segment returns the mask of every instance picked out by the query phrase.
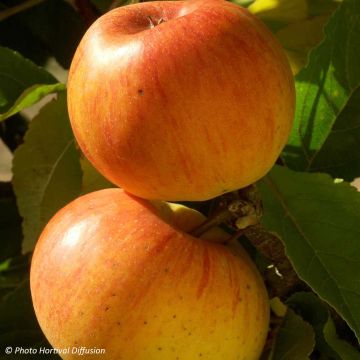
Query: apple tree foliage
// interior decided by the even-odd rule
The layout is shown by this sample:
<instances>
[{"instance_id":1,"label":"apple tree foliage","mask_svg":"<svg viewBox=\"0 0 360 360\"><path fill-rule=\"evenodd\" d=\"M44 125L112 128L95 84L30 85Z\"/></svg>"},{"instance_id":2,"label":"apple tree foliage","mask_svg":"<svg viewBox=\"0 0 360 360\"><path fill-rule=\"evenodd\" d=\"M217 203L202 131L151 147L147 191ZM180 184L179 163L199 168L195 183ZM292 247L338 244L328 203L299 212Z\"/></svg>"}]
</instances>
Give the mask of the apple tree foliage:
<instances>
[{"instance_id":1,"label":"apple tree foliage","mask_svg":"<svg viewBox=\"0 0 360 360\"><path fill-rule=\"evenodd\" d=\"M269 26L283 46L292 66L296 83L297 102L294 126L288 142L277 164L257 185L264 205L263 227L284 244L286 258L302 285L294 287L279 299L272 299L272 321L268 344L264 352L264 359L360 359L359 345L360 333L360 192L351 184L360 174L360 1L354 0L232 0L240 6L245 6ZM55 212L79 195L113 185L103 178L80 153L70 128L66 104L66 80L58 80L59 71L66 75L76 46L87 28L96 18L113 7L139 2L129 1L1 0L0 5L0 135L2 143L0 163L0 358L12 358L4 353L5 346L40 347L49 346L37 323L32 307L29 289L29 268L32 250L43 227ZM257 255L257 249L248 246L260 268L279 266ZM207 214L212 205L212 201L195 205ZM56 62L56 70L50 65Z\"/></svg>"}]
</instances>

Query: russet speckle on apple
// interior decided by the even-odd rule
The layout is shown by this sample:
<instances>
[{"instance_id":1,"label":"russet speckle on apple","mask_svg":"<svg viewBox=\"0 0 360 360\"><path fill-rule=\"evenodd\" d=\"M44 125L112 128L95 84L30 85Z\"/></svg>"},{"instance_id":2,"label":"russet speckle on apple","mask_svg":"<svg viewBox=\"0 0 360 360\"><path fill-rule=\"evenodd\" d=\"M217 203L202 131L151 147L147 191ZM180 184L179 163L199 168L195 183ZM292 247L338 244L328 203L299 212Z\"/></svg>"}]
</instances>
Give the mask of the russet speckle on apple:
<instances>
[{"instance_id":1,"label":"russet speckle on apple","mask_svg":"<svg viewBox=\"0 0 360 360\"><path fill-rule=\"evenodd\" d=\"M287 60L278 42L266 27L245 9L222 0L169 1L149 2L114 9L97 20L89 29L78 47L71 66L68 84L68 106L73 131L82 151L99 171L113 183L138 196L148 199L175 200L205 200L246 186L258 180L270 170L286 143L293 120L295 99L293 77Z\"/></svg>"}]
</instances>

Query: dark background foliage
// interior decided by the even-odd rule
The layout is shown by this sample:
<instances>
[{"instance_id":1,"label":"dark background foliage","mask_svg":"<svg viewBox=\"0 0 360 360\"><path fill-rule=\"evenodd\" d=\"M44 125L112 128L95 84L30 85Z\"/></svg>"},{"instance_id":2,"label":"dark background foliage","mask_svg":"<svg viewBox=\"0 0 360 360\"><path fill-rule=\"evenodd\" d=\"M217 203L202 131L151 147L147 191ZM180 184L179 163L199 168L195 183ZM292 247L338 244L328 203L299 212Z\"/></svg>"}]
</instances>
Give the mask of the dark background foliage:
<instances>
[{"instance_id":1,"label":"dark background foliage","mask_svg":"<svg viewBox=\"0 0 360 360\"><path fill-rule=\"evenodd\" d=\"M297 96L297 107L293 131L278 163L258 185L264 206L262 225L265 229L260 246L249 231L240 239L261 269L271 294L275 294L272 300L272 321L268 344L264 353L264 359L360 359L358 340L360 336L360 226L360 194L351 183L360 177L360 91L360 3L356 0L236 0L238 6L245 6L268 25L286 50L295 76ZM29 285L29 271L32 251L41 230L54 213L71 200L84 193L111 186L80 154L69 125L66 103L66 76L76 47L87 28L99 16L114 7L139 1L63 0L0 0L0 137L2 141L0 151L0 358L28 358L29 355L5 355L4 350L7 346L29 348L50 347L37 322L32 306ZM218 201L187 204L207 214L211 214ZM283 270L283 277L274 277L271 269ZM274 256L275 244L281 244L278 256ZM44 359L58 356L43 355ZM296 274L287 283L290 274Z\"/></svg>"}]
</instances>

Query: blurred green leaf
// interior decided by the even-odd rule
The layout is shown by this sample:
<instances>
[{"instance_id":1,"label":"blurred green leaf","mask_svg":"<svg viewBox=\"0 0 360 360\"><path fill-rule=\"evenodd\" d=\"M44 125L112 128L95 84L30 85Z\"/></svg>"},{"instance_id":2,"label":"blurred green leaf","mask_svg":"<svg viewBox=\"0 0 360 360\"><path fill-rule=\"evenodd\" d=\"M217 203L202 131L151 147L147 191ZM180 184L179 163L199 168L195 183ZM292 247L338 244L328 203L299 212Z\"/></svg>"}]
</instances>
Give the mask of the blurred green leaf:
<instances>
[{"instance_id":1,"label":"blurred green leaf","mask_svg":"<svg viewBox=\"0 0 360 360\"><path fill-rule=\"evenodd\" d=\"M32 249L43 228L50 218L62 207L79 195L81 189L82 175L79 158L68 117L66 103L66 93L60 93L56 101L52 101L41 110L38 116L33 119L25 138L25 143L16 150L13 165L13 183L20 212L23 218L23 226L24 238L23 249L27 251Z\"/></svg>"},{"instance_id":2,"label":"blurred green leaf","mask_svg":"<svg viewBox=\"0 0 360 360\"><path fill-rule=\"evenodd\" d=\"M10 344L14 351L9 355L0 356L0 360L18 360L41 359L47 360L51 359L61 360L60 355L52 354L40 353L40 349L52 349L52 347L45 338L40 329L36 330L20 330L11 332L4 334L0 342L0 350L0 354L5 354L5 350ZM37 349L37 353L32 355L21 353L21 349L19 349L17 353L15 353L16 347L20 348L25 349L31 348L32 349ZM2 344L8 344L6 345L1 345Z\"/></svg>"},{"instance_id":3,"label":"blurred green leaf","mask_svg":"<svg viewBox=\"0 0 360 360\"><path fill-rule=\"evenodd\" d=\"M113 0L110 5L108 9L108 10L112 9L122 6L124 6L139 3L142 1L138 0ZM145 2L144 0L143 2Z\"/></svg>"},{"instance_id":4,"label":"blurred green leaf","mask_svg":"<svg viewBox=\"0 0 360 360\"><path fill-rule=\"evenodd\" d=\"M25 254L27 255L23 255L8 259L0 263L0 301L9 293L16 289L28 276L30 265L30 258L29 254Z\"/></svg>"},{"instance_id":5,"label":"blurred green leaf","mask_svg":"<svg viewBox=\"0 0 360 360\"><path fill-rule=\"evenodd\" d=\"M108 12L113 2L113 0L91 0L91 2L96 8L96 9L102 13Z\"/></svg>"},{"instance_id":6,"label":"blurred green leaf","mask_svg":"<svg viewBox=\"0 0 360 360\"><path fill-rule=\"evenodd\" d=\"M241 6L243 7L247 7L255 1L256 0L230 0L231 2Z\"/></svg>"},{"instance_id":7,"label":"blurred green leaf","mask_svg":"<svg viewBox=\"0 0 360 360\"><path fill-rule=\"evenodd\" d=\"M320 15L329 14L333 12L338 6L342 1L343 0L307 0L308 4L309 14L311 16L316 16Z\"/></svg>"},{"instance_id":8,"label":"blurred green leaf","mask_svg":"<svg viewBox=\"0 0 360 360\"><path fill-rule=\"evenodd\" d=\"M30 8L39 4L45 0L27 0L20 4L7 8L4 9L0 11L0 21L2 21L7 18L15 15Z\"/></svg>"},{"instance_id":9,"label":"blurred green leaf","mask_svg":"<svg viewBox=\"0 0 360 360\"><path fill-rule=\"evenodd\" d=\"M296 78L297 105L294 124L288 144L283 153L283 161L292 168L299 170L308 170L327 139L336 120L360 82L360 54L359 50L360 46L360 2L356 0L345 0L331 18L325 29L326 36L323 42L311 52L308 66L299 73Z\"/></svg>"},{"instance_id":10,"label":"blurred green leaf","mask_svg":"<svg viewBox=\"0 0 360 360\"><path fill-rule=\"evenodd\" d=\"M30 292L29 280L26 279L12 292L5 297L0 303L0 339L4 339L3 334L19 330L39 330L37 320L33 309ZM42 336L37 340L41 340ZM8 344L0 344L4 346ZM40 331L39 335L41 335Z\"/></svg>"},{"instance_id":11,"label":"blurred green leaf","mask_svg":"<svg viewBox=\"0 0 360 360\"><path fill-rule=\"evenodd\" d=\"M29 279L27 278L12 292L1 301L0 302L0 343L1 359L29 359L29 357L38 359L61 359L57 356L52 356L48 355L42 356L38 354L36 355L21 355L19 354L5 355L4 349L9 346L15 347L32 348L38 348L43 345L47 348L51 348L51 347L46 340L38 324L34 311L31 298Z\"/></svg>"},{"instance_id":12,"label":"blurred green leaf","mask_svg":"<svg viewBox=\"0 0 360 360\"><path fill-rule=\"evenodd\" d=\"M102 176L86 158L81 158L80 162L83 174L82 183L82 193L84 194L103 189L115 187L115 185L110 182Z\"/></svg>"},{"instance_id":13,"label":"blurred green leaf","mask_svg":"<svg viewBox=\"0 0 360 360\"><path fill-rule=\"evenodd\" d=\"M328 20L328 16L317 16L312 18L290 24L282 28L275 34L285 50L291 66L293 74L297 74L306 64L308 59L308 52L320 42L324 36L323 27Z\"/></svg>"},{"instance_id":14,"label":"blurred green leaf","mask_svg":"<svg viewBox=\"0 0 360 360\"><path fill-rule=\"evenodd\" d=\"M37 324L32 307L30 296L30 291L28 285L28 281L30 262L30 255L23 255L0 263L0 359L4 354L4 348L8 346L28 346L36 343L43 338L41 331Z\"/></svg>"},{"instance_id":15,"label":"blurred green leaf","mask_svg":"<svg viewBox=\"0 0 360 360\"><path fill-rule=\"evenodd\" d=\"M323 330L325 339L330 346L334 349L339 356L341 360L360 360L360 352L353 348L349 343L345 341L340 339L337 335L335 326L333 321L329 316L329 318L325 325Z\"/></svg>"},{"instance_id":16,"label":"blurred green leaf","mask_svg":"<svg viewBox=\"0 0 360 360\"><path fill-rule=\"evenodd\" d=\"M327 358L339 360L355 360L360 358L360 353L353 348L348 342L341 340L337 337L336 330L328 308L315 294L308 292L301 292L293 294L286 302L288 306L289 306L306 321L312 325L315 331L316 345L317 350L324 356Z\"/></svg>"},{"instance_id":17,"label":"blurred green leaf","mask_svg":"<svg viewBox=\"0 0 360 360\"><path fill-rule=\"evenodd\" d=\"M32 8L27 11L17 15L19 21L26 25L32 34L42 41L42 42L48 50L64 68L69 68L73 56L77 46L86 30L86 26L80 15L70 3L64 0L53 0L46 1L37 6Z\"/></svg>"},{"instance_id":18,"label":"blurred green leaf","mask_svg":"<svg viewBox=\"0 0 360 360\"><path fill-rule=\"evenodd\" d=\"M45 96L49 94L65 90L65 84L57 83L56 84L46 85L34 85L29 88L22 93L9 110L2 114L0 114L0 121L10 117L24 109L36 103L40 100Z\"/></svg>"},{"instance_id":19,"label":"blurred green leaf","mask_svg":"<svg viewBox=\"0 0 360 360\"><path fill-rule=\"evenodd\" d=\"M273 31L283 47L289 60L294 76L307 64L308 54L310 50L320 43L324 36L323 28L332 12L335 11L340 3L336 0L297 0L293 1L281 0L256 0L248 9L263 20L268 27Z\"/></svg>"},{"instance_id":20,"label":"blurred green leaf","mask_svg":"<svg viewBox=\"0 0 360 360\"><path fill-rule=\"evenodd\" d=\"M299 316L294 313L291 309L288 309L276 337L274 350L271 359L274 360L301 360L308 359L314 348L315 344L315 335L312 327Z\"/></svg>"},{"instance_id":21,"label":"blurred green leaf","mask_svg":"<svg viewBox=\"0 0 360 360\"><path fill-rule=\"evenodd\" d=\"M337 178L341 178L350 181L360 176L360 87L352 95L346 106L338 117L330 133L323 146L317 154L310 166L310 171L321 171L326 172Z\"/></svg>"},{"instance_id":22,"label":"blurred green leaf","mask_svg":"<svg viewBox=\"0 0 360 360\"><path fill-rule=\"evenodd\" d=\"M19 54L9 49L0 46L0 121L7 117L6 113L12 114L16 113L15 108L17 106L21 109L34 103L41 96L41 91L37 90L34 95L27 93L24 99L24 92L35 85L43 85L56 84L57 80L53 76L43 69L37 66L29 60L24 58ZM22 100L17 99L22 95ZM45 95L43 88L42 94ZM14 103L18 100L17 104Z\"/></svg>"},{"instance_id":23,"label":"blurred green leaf","mask_svg":"<svg viewBox=\"0 0 360 360\"><path fill-rule=\"evenodd\" d=\"M3 21L0 22L0 45L17 51L25 57L35 62L36 64L41 65L45 64L46 61L50 54L48 50L44 48L43 42L31 33L29 29L21 20L18 16L13 16ZM1 2L0 4L0 10L1 8Z\"/></svg>"},{"instance_id":24,"label":"blurred green leaf","mask_svg":"<svg viewBox=\"0 0 360 360\"><path fill-rule=\"evenodd\" d=\"M342 0L262 0L241 0L237 1L235 0L231 2L235 2L242 6L242 2L246 3L250 3L249 10L254 14L265 22L271 29L281 28L290 24L295 24L306 20L310 20L316 16L327 16L337 9Z\"/></svg>"},{"instance_id":25,"label":"blurred green leaf","mask_svg":"<svg viewBox=\"0 0 360 360\"><path fill-rule=\"evenodd\" d=\"M328 175L318 174L298 173L285 168L276 166L259 184L265 209L263 221L266 228L277 233L284 242L287 254L300 278L310 285L315 292L335 308L359 337L360 333L360 275L359 271L360 263L360 250L357 240L359 236L360 210L360 193L347 183L335 183Z\"/></svg>"},{"instance_id":26,"label":"blurred green leaf","mask_svg":"<svg viewBox=\"0 0 360 360\"><path fill-rule=\"evenodd\" d=\"M325 339L323 330L325 325L329 318L329 312L325 304L321 302L319 298L313 293L307 292L299 292L294 294L286 300L286 304L292 309L313 327L315 334L316 348L325 358L329 358L335 360L340 360L337 355L337 354L328 344Z\"/></svg>"},{"instance_id":27,"label":"blurred green leaf","mask_svg":"<svg viewBox=\"0 0 360 360\"><path fill-rule=\"evenodd\" d=\"M5 354L4 349L9 346L12 346L14 349L21 346L32 347L31 345L36 344L42 337L41 331L39 329L35 330L26 329L26 330L9 331L1 335L0 346L0 354L0 359L7 359L9 356L1 356L1 355ZM13 358L18 358L19 354L12 354Z\"/></svg>"},{"instance_id":28,"label":"blurred green leaf","mask_svg":"<svg viewBox=\"0 0 360 360\"><path fill-rule=\"evenodd\" d=\"M302 20L307 18L308 12L308 5L307 0L256 0L248 8L250 12L251 12L261 19L287 23Z\"/></svg>"}]
</instances>

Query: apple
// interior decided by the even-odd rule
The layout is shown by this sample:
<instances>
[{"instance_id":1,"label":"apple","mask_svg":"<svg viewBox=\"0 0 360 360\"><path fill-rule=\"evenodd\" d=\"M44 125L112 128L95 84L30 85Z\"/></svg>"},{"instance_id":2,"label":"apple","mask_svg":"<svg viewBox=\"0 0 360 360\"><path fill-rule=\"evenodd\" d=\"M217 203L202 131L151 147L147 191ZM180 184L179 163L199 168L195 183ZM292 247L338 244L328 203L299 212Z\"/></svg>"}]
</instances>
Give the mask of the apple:
<instances>
[{"instance_id":1,"label":"apple","mask_svg":"<svg viewBox=\"0 0 360 360\"><path fill-rule=\"evenodd\" d=\"M265 175L275 162L286 142L291 128L294 112L294 82L290 67L281 47L267 28L245 9L223 0L191 0L148 2L117 8L100 17L88 30L79 45L72 62L68 82L68 107L73 130L79 145L86 156L106 178L131 193L147 199L173 200L205 200L247 186Z\"/></svg>"},{"instance_id":2,"label":"apple","mask_svg":"<svg viewBox=\"0 0 360 360\"><path fill-rule=\"evenodd\" d=\"M269 302L262 279L254 265L243 250L235 251L230 247L211 241L193 237L187 233L205 219L199 213L184 207L151 202L137 198L119 189L106 189L82 196L66 206L53 217L43 231L34 251L30 276L33 305L41 327L52 346L58 349L77 348L104 349L101 359L147 360L194 359L259 359L267 334L269 322ZM75 359L77 354L62 354L63 359ZM99 358L99 355L89 356L85 358Z\"/></svg>"}]
</instances>

